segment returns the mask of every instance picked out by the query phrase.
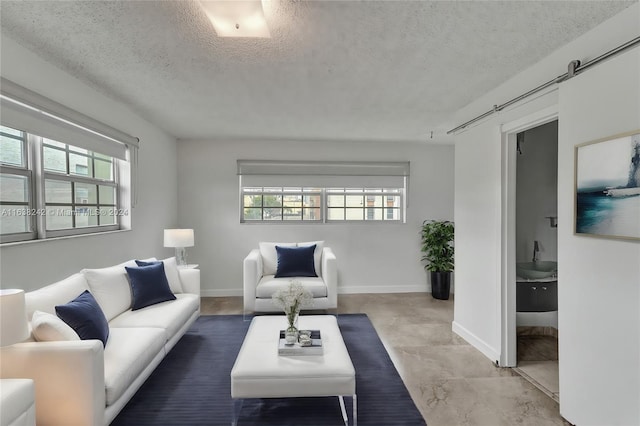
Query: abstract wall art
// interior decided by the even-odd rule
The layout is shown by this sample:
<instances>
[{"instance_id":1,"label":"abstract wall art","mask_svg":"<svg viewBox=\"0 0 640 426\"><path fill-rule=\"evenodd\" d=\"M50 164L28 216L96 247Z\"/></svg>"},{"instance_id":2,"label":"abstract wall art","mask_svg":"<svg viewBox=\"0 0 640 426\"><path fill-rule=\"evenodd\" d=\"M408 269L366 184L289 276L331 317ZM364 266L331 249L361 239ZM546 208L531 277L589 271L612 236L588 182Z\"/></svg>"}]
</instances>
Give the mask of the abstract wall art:
<instances>
[{"instance_id":1,"label":"abstract wall art","mask_svg":"<svg viewBox=\"0 0 640 426\"><path fill-rule=\"evenodd\" d=\"M640 239L640 129L632 132L616 135L576 146L575 151L575 234L626 239Z\"/></svg>"}]
</instances>

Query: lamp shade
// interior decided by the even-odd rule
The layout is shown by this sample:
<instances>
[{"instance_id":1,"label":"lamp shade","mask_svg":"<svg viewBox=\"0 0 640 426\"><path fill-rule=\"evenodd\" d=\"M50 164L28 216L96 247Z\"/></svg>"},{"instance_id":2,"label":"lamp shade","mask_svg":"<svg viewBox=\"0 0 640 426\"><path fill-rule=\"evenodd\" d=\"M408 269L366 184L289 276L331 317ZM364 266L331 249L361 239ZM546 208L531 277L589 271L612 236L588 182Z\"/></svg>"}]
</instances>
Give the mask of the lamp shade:
<instances>
[{"instance_id":1,"label":"lamp shade","mask_svg":"<svg viewBox=\"0 0 640 426\"><path fill-rule=\"evenodd\" d=\"M193 229L164 229L164 247L190 247L194 246L194 233Z\"/></svg>"},{"instance_id":2,"label":"lamp shade","mask_svg":"<svg viewBox=\"0 0 640 426\"><path fill-rule=\"evenodd\" d=\"M6 346L23 341L29 336L29 332L26 313L25 298L24 290L14 289L0 289L0 346Z\"/></svg>"}]
</instances>

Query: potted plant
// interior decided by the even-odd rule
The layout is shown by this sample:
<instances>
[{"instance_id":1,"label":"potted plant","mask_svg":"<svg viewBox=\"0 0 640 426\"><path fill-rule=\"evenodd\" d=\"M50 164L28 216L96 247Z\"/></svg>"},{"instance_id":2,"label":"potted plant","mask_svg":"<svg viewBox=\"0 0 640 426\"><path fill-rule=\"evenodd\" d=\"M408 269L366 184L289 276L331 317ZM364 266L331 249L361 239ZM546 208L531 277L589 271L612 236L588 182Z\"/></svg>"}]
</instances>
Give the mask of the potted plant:
<instances>
[{"instance_id":1,"label":"potted plant","mask_svg":"<svg viewBox=\"0 0 640 426\"><path fill-rule=\"evenodd\" d=\"M450 292L451 273L454 268L454 223L449 221L425 220L422 225L421 234L422 246L421 250L424 254L421 261L426 261L425 269L430 271L430 275L432 291L432 296L437 299L448 300Z\"/></svg>"}]
</instances>

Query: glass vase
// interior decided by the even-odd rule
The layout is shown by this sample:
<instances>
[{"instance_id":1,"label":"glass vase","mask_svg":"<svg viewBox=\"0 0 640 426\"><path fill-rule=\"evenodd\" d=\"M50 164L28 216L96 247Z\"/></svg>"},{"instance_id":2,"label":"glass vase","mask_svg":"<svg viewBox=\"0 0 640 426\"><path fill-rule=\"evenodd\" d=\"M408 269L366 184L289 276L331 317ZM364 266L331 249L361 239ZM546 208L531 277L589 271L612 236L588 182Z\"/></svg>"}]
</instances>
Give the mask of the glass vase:
<instances>
[{"instance_id":1,"label":"glass vase","mask_svg":"<svg viewBox=\"0 0 640 426\"><path fill-rule=\"evenodd\" d=\"M286 312L286 316L288 321L288 326L285 332L285 342L288 344L295 344L298 340L298 324L299 310L290 310L292 311Z\"/></svg>"}]
</instances>

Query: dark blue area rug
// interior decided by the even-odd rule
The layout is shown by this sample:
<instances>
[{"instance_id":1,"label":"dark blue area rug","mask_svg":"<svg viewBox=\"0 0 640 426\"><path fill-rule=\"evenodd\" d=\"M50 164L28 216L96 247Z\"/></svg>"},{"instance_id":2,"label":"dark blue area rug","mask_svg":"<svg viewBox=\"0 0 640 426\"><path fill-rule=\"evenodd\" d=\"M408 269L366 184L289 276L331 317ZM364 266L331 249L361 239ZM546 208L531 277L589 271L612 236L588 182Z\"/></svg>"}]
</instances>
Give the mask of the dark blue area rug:
<instances>
[{"instance_id":1,"label":"dark blue area rug","mask_svg":"<svg viewBox=\"0 0 640 426\"><path fill-rule=\"evenodd\" d=\"M170 352L111 424L115 426L161 426L230 425L232 418L232 402L230 394L230 373L249 325L242 315L201 316ZM366 314L347 314L338 316L338 323L356 372L356 389L358 400L358 424L362 426L374 425L387 426L417 426L426 424L413 402L406 388ZM322 398L248 399L244 401L238 422L239 426L330 426L344 425L337 397ZM351 398L344 398L351 425Z\"/></svg>"}]
</instances>

